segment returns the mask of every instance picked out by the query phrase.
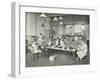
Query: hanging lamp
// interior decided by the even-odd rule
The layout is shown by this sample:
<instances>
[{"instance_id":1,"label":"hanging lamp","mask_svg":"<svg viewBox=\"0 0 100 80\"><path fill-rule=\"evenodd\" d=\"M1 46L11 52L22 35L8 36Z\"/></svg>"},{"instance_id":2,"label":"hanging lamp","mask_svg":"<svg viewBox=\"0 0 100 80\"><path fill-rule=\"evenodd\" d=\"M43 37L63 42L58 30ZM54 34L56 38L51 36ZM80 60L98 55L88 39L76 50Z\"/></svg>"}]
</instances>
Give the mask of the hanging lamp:
<instances>
[{"instance_id":1,"label":"hanging lamp","mask_svg":"<svg viewBox=\"0 0 100 80\"><path fill-rule=\"evenodd\" d=\"M47 16L43 13L39 16L42 18L46 18Z\"/></svg>"}]
</instances>

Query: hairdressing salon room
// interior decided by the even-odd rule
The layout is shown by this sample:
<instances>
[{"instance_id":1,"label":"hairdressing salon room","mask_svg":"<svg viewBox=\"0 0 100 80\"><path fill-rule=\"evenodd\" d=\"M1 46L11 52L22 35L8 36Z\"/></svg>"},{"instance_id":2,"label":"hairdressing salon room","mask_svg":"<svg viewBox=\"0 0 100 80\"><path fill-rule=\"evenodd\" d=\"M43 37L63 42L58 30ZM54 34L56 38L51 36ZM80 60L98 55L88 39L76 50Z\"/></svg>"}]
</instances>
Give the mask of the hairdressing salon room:
<instances>
[{"instance_id":1,"label":"hairdressing salon room","mask_svg":"<svg viewBox=\"0 0 100 80\"><path fill-rule=\"evenodd\" d=\"M70 14L50 13L40 13L30 12L26 12L25 15L25 49L26 47L25 52L26 54L25 59L25 66L28 67L33 67L50 66L54 66L71 65L88 65L90 62L89 44L90 41L89 36L90 35L89 30L89 15Z\"/></svg>"}]
</instances>

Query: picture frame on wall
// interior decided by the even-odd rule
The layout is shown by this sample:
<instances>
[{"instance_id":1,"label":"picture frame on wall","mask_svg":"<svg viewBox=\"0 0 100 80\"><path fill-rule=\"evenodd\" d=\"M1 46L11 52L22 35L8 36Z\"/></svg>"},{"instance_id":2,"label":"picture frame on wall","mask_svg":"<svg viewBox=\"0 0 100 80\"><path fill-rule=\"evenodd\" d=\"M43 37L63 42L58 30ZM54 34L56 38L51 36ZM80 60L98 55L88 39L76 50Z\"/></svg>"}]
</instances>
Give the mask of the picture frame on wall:
<instances>
[{"instance_id":1,"label":"picture frame on wall","mask_svg":"<svg viewBox=\"0 0 100 80\"><path fill-rule=\"evenodd\" d=\"M96 70L95 69L95 55L93 45L93 38L95 35L95 14L96 10L95 8L71 7L73 6L63 7L57 6L59 7L47 6L38 6L40 5L35 6L32 4L21 3L13 2L11 8L11 38L12 42L11 57L11 75L14 77L32 76L41 75L54 75L54 74L58 75L68 73L87 72Z\"/></svg>"}]
</instances>

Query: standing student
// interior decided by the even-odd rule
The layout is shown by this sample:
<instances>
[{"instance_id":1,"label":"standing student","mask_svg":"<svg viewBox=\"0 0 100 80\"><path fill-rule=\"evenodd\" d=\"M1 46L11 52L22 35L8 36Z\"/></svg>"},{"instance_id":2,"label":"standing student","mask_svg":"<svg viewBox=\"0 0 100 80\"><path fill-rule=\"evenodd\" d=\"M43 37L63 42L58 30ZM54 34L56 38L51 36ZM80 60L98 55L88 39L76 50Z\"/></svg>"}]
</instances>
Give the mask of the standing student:
<instances>
[{"instance_id":1,"label":"standing student","mask_svg":"<svg viewBox=\"0 0 100 80\"><path fill-rule=\"evenodd\" d=\"M59 42L59 38L58 36L55 42L55 46L58 47L60 43Z\"/></svg>"},{"instance_id":2,"label":"standing student","mask_svg":"<svg viewBox=\"0 0 100 80\"><path fill-rule=\"evenodd\" d=\"M60 45L61 47L65 47L65 44L64 39L61 39L60 41Z\"/></svg>"},{"instance_id":3,"label":"standing student","mask_svg":"<svg viewBox=\"0 0 100 80\"><path fill-rule=\"evenodd\" d=\"M43 40L42 37L43 39L43 34L41 33L40 33L38 41L41 46L42 44Z\"/></svg>"},{"instance_id":4,"label":"standing student","mask_svg":"<svg viewBox=\"0 0 100 80\"><path fill-rule=\"evenodd\" d=\"M50 39L49 39L47 43L50 48L52 45L52 43Z\"/></svg>"},{"instance_id":5,"label":"standing student","mask_svg":"<svg viewBox=\"0 0 100 80\"><path fill-rule=\"evenodd\" d=\"M87 46L85 42L81 39L81 40L78 41L77 53L78 57L80 60L81 62L83 57L84 58L85 55L86 57L87 51Z\"/></svg>"}]
</instances>

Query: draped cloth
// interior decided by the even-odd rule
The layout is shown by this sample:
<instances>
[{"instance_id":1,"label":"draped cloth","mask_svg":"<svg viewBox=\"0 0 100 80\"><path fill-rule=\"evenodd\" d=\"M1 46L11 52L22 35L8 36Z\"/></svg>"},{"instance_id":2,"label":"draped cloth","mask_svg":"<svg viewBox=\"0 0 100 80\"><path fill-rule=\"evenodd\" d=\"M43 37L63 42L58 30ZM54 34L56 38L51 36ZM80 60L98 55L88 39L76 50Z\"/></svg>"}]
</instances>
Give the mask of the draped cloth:
<instances>
[{"instance_id":1,"label":"draped cloth","mask_svg":"<svg viewBox=\"0 0 100 80\"><path fill-rule=\"evenodd\" d=\"M35 41L32 45L31 50L32 54L35 53L41 53L42 52L39 48L38 50L38 45L36 45Z\"/></svg>"},{"instance_id":2,"label":"draped cloth","mask_svg":"<svg viewBox=\"0 0 100 80\"><path fill-rule=\"evenodd\" d=\"M78 45L78 49L77 54L80 59L82 59L87 53L87 46L82 40L80 45Z\"/></svg>"}]
</instances>

